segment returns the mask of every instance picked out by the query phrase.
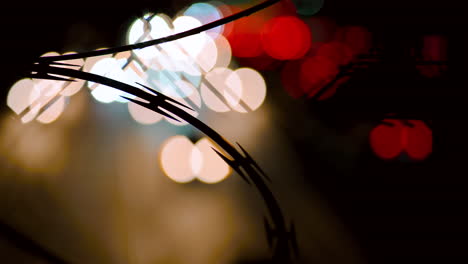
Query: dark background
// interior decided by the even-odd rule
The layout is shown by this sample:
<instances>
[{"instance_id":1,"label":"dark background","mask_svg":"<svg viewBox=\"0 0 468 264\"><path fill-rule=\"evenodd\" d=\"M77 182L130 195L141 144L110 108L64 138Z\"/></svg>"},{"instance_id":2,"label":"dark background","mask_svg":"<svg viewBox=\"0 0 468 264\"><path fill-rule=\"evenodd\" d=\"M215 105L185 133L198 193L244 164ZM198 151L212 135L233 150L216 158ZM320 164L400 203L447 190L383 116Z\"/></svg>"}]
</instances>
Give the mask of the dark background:
<instances>
[{"instance_id":1,"label":"dark background","mask_svg":"<svg viewBox=\"0 0 468 264\"><path fill-rule=\"evenodd\" d=\"M332 17L341 25L360 25L370 29L387 59L367 70L356 73L333 99L323 103L304 100L305 116L282 120L285 132L298 127L296 119L307 122L307 113L317 116L329 127L344 135L357 124L378 121L387 113L397 113L429 121L434 137L433 153L427 160L418 163L381 161L369 151L348 169L337 170L333 158L323 158L322 153L309 147L315 142L289 132L290 142L300 155L307 183L324 196L357 240L369 263L425 263L429 261L444 263L462 263L468 260L467 195L466 141L465 110L467 98L466 65L468 42L466 11L463 1L450 0L440 1L410 0L406 1L340 0L327 0L319 15ZM190 1L159 1L137 0L125 3L83 0L77 1L3 2L0 13L1 45L2 58L0 84L0 99L4 101L9 87L23 75L22 66L49 50L74 49L80 51L121 44L120 33L133 18L149 10L172 14ZM417 47L420 36L431 33L445 35L449 42L448 61L449 70L441 78L431 79L416 77L409 49ZM293 104L278 87L268 95L282 109ZM10 246L0 247L0 256L17 253ZM0 237L8 246L8 233L0 230ZM313 168L307 166L310 159L321 160ZM6 105L1 103L2 111L7 111ZM14 261L5 263L31 263Z\"/></svg>"}]
</instances>

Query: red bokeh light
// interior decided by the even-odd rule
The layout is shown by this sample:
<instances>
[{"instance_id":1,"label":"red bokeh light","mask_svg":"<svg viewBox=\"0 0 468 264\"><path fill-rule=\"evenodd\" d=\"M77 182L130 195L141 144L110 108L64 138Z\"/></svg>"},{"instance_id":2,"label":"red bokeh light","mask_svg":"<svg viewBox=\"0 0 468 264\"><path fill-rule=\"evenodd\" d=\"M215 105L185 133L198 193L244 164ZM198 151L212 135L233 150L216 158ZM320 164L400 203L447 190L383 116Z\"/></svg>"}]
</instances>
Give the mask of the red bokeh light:
<instances>
[{"instance_id":1,"label":"red bokeh light","mask_svg":"<svg viewBox=\"0 0 468 264\"><path fill-rule=\"evenodd\" d=\"M407 127L406 140L407 138L406 150L407 154L413 159L418 160L424 160L432 151L432 133L431 128L427 127L425 123L419 120L412 120L408 121L414 126L412 127Z\"/></svg>"},{"instance_id":2,"label":"red bokeh light","mask_svg":"<svg viewBox=\"0 0 468 264\"><path fill-rule=\"evenodd\" d=\"M395 158L402 152L403 148L401 136L404 128L402 123L400 121L387 119L383 121L386 122L375 127L371 132L369 138L371 147L375 154L381 158L389 160Z\"/></svg>"},{"instance_id":3,"label":"red bokeh light","mask_svg":"<svg viewBox=\"0 0 468 264\"><path fill-rule=\"evenodd\" d=\"M372 44L372 40L371 33L366 29L362 27L358 26L347 26L342 28L338 29L335 35L335 40L345 44L350 48L354 55L363 54L369 52Z\"/></svg>"},{"instance_id":4,"label":"red bokeh light","mask_svg":"<svg viewBox=\"0 0 468 264\"><path fill-rule=\"evenodd\" d=\"M423 61L447 61L447 40L445 37L438 35L428 35L423 37L423 40L421 53ZM417 65L417 69L419 70L421 74L429 78L440 77L443 71L447 70L447 65L443 65L429 64L427 65Z\"/></svg>"},{"instance_id":5,"label":"red bokeh light","mask_svg":"<svg viewBox=\"0 0 468 264\"><path fill-rule=\"evenodd\" d=\"M267 54L273 58L280 60L293 60L302 58L308 51L311 45L312 39L311 33L307 25L300 19L294 16L281 16L270 19L263 29L262 28L261 41L263 48Z\"/></svg>"},{"instance_id":6,"label":"red bokeh light","mask_svg":"<svg viewBox=\"0 0 468 264\"><path fill-rule=\"evenodd\" d=\"M233 24L229 30L225 35L231 46L233 56L244 58L255 57L262 55L264 52L262 46L259 31L260 33L264 25L267 21L266 17L260 14L254 14L240 19L228 24ZM236 13L242 11L242 9L234 6L230 6L231 12Z\"/></svg>"},{"instance_id":7,"label":"red bokeh light","mask_svg":"<svg viewBox=\"0 0 468 264\"><path fill-rule=\"evenodd\" d=\"M304 93L308 95L308 97L312 97L318 92L338 74L339 70L337 66L334 62L327 58L323 56L312 56L305 59L301 65L299 74L300 86ZM319 99L325 99L334 94L332 93L328 93L326 97L324 93Z\"/></svg>"},{"instance_id":8,"label":"red bokeh light","mask_svg":"<svg viewBox=\"0 0 468 264\"><path fill-rule=\"evenodd\" d=\"M286 62L282 69L281 74L281 80L284 88L288 94L292 97L297 99L298 98L304 95L304 91L301 87L300 80L298 74L301 68L302 61L300 60L292 60L294 61L290 61Z\"/></svg>"},{"instance_id":9,"label":"red bokeh light","mask_svg":"<svg viewBox=\"0 0 468 264\"><path fill-rule=\"evenodd\" d=\"M239 58L238 60L240 65L247 67L253 68L259 71L270 70L275 70L283 62L274 59L265 54L263 54L259 56L254 58Z\"/></svg>"},{"instance_id":10,"label":"red bokeh light","mask_svg":"<svg viewBox=\"0 0 468 264\"><path fill-rule=\"evenodd\" d=\"M375 127L371 132L369 138L371 147L376 155L383 159L393 159L398 157L404 150L412 160L424 160L432 153L432 131L423 121L417 120L410 120L405 124L399 120L386 119L383 123Z\"/></svg>"},{"instance_id":11,"label":"red bokeh light","mask_svg":"<svg viewBox=\"0 0 468 264\"><path fill-rule=\"evenodd\" d=\"M353 58L353 51L347 45L337 41L331 41L333 42L326 43L322 45L318 48L317 53L318 56L322 56L327 58L334 62L335 64L342 65L348 64Z\"/></svg>"},{"instance_id":12,"label":"red bokeh light","mask_svg":"<svg viewBox=\"0 0 468 264\"><path fill-rule=\"evenodd\" d=\"M232 54L237 57L246 58L259 56L263 54L263 51L260 39L260 36L256 33L234 33L227 38L230 43L232 48Z\"/></svg>"}]
</instances>

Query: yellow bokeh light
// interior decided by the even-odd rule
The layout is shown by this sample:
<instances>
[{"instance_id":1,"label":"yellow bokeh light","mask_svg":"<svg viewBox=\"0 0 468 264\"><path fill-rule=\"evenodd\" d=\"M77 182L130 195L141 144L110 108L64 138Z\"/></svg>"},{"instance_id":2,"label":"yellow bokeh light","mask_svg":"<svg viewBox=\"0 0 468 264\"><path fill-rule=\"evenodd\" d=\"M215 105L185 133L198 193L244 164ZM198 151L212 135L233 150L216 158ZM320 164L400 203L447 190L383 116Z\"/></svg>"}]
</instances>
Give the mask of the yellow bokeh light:
<instances>
[{"instance_id":1,"label":"yellow bokeh light","mask_svg":"<svg viewBox=\"0 0 468 264\"><path fill-rule=\"evenodd\" d=\"M191 181L195 178L191 164L191 158L193 146L192 142L184 136L175 136L170 138L163 144L162 149L160 156L160 160L161 166L166 176L172 180L179 183L186 183Z\"/></svg>"},{"instance_id":2,"label":"yellow bokeh light","mask_svg":"<svg viewBox=\"0 0 468 264\"><path fill-rule=\"evenodd\" d=\"M242 83L242 96L241 100L243 104L239 104L233 107L233 109L239 112L246 113L249 111L253 111L260 107L264 101L266 94L266 84L261 74L254 70L250 68L240 68L234 71L240 79Z\"/></svg>"}]
</instances>

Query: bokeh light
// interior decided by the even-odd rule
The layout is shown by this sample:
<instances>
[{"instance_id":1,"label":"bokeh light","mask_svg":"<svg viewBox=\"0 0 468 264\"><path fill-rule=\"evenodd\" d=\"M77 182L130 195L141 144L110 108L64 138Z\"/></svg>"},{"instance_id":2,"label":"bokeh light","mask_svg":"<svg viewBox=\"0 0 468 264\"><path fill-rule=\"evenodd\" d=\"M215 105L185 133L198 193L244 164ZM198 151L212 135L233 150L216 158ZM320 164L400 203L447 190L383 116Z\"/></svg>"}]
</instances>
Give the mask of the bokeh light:
<instances>
[{"instance_id":1,"label":"bokeh light","mask_svg":"<svg viewBox=\"0 0 468 264\"><path fill-rule=\"evenodd\" d=\"M82 69L85 72L90 72L90 71L98 61L99 61L106 58L111 58L112 56L111 54L107 54L105 55L89 57L85 59L84 65ZM102 48L95 49L98 50L108 49L107 47L102 47ZM88 86L91 90L95 88L94 87L90 87L88 84Z\"/></svg>"},{"instance_id":2,"label":"bokeh light","mask_svg":"<svg viewBox=\"0 0 468 264\"><path fill-rule=\"evenodd\" d=\"M423 160L427 158L432 152L432 131L423 121L419 120L409 120L409 121L413 127L406 126L405 133L406 152L412 159L417 160Z\"/></svg>"},{"instance_id":3,"label":"bokeh light","mask_svg":"<svg viewBox=\"0 0 468 264\"><path fill-rule=\"evenodd\" d=\"M118 61L113 58L104 58L94 63L94 64L90 70L90 74L91 73L103 76L122 82L132 85L134 84L129 80L119 64ZM115 101L124 103L129 101L120 96L125 96L131 98L135 97L131 95L106 85L98 84L95 87L95 83L88 81L88 87L93 90L91 93L96 100L103 103L110 103Z\"/></svg>"},{"instance_id":4,"label":"bokeh light","mask_svg":"<svg viewBox=\"0 0 468 264\"><path fill-rule=\"evenodd\" d=\"M293 2L296 8L298 14L305 16L311 16L316 14L320 11L324 4L324 0L295 0L291 1Z\"/></svg>"},{"instance_id":5,"label":"bokeh light","mask_svg":"<svg viewBox=\"0 0 468 264\"><path fill-rule=\"evenodd\" d=\"M221 19L223 17L222 13L218 10L216 6L210 3L195 3L185 10L183 14L187 16L193 17L200 21L203 24L207 24L214 21ZM205 32L209 33L213 33L222 34L224 26L218 26Z\"/></svg>"},{"instance_id":6,"label":"bokeh light","mask_svg":"<svg viewBox=\"0 0 468 264\"><path fill-rule=\"evenodd\" d=\"M213 149L216 149L222 153L224 153L214 145L212 141L205 137L201 139L194 145L186 136L174 136L170 138L163 144L161 154L161 166L164 172L169 178L178 183L187 183L197 178L202 182L211 184L218 183L225 179L230 174L231 170L227 163L219 157Z\"/></svg>"},{"instance_id":7,"label":"bokeh light","mask_svg":"<svg viewBox=\"0 0 468 264\"><path fill-rule=\"evenodd\" d=\"M173 136L166 141L162 146L162 150L160 156L160 161L161 167L167 177L174 181L178 183L186 183L191 181L196 177L193 173L192 165L192 154L193 144L187 137L183 136Z\"/></svg>"},{"instance_id":8,"label":"bokeh light","mask_svg":"<svg viewBox=\"0 0 468 264\"><path fill-rule=\"evenodd\" d=\"M259 14L255 14L232 22L232 30L225 35L229 42L232 48L232 54L237 57L255 57L259 56L264 53L262 46L260 34L259 33L266 22L266 17L262 16ZM242 10L240 8L231 6L231 10L234 14Z\"/></svg>"},{"instance_id":9,"label":"bokeh light","mask_svg":"<svg viewBox=\"0 0 468 264\"><path fill-rule=\"evenodd\" d=\"M326 57L322 56L313 56L311 57L307 57L303 62L300 67L299 79L300 81L300 86L304 93L311 97L317 93L338 74L339 70L338 65ZM318 98L321 99L326 99L324 98Z\"/></svg>"},{"instance_id":10,"label":"bokeh light","mask_svg":"<svg viewBox=\"0 0 468 264\"><path fill-rule=\"evenodd\" d=\"M396 158L401 152L403 148L401 137L404 128L401 122L397 120L389 119L385 119L383 124L380 124L373 129L370 133L370 145L375 154L380 158L388 160Z\"/></svg>"},{"instance_id":11,"label":"bokeh light","mask_svg":"<svg viewBox=\"0 0 468 264\"><path fill-rule=\"evenodd\" d=\"M353 58L353 51L346 44L336 41L330 41L332 42L325 43L318 48L316 55L325 57L329 59L338 65L344 65L350 63Z\"/></svg>"},{"instance_id":12,"label":"bokeh light","mask_svg":"<svg viewBox=\"0 0 468 264\"><path fill-rule=\"evenodd\" d=\"M37 118L38 121L45 124L50 123L54 121L61 115L65 108L65 97L61 96L58 99L53 102L53 104L46 108Z\"/></svg>"},{"instance_id":13,"label":"bokeh light","mask_svg":"<svg viewBox=\"0 0 468 264\"><path fill-rule=\"evenodd\" d=\"M301 71L302 60L292 60L286 62L281 71L281 80L283 87L289 96L296 99L299 98L305 94L304 89L300 88L302 87L300 79L298 75Z\"/></svg>"},{"instance_id":14,"label":"bokeh light","mask_svg":"<svg viewBox=\"0 0 468 264\"><path fill-rule=\"evenodd\" d=\"M199 171L197 178L202 182L211 184L218 183L225 179L230 174L231 170L227 163L219 157L213 149L216 149L222 153L208 138L202 138L196 143L195 148L199 151L194 151L194 155L200 155L201 158L194 157L193 161L194 160L198 160L202 164L201 166L197 165L193 167L194 172Z\"/></svg>"},{"instance_id":15,"label":"bokeh light","mask_svg":"<svg viewBox=\"0 0 468 264\"><path fill-rule=\"evenodd\" d=\"M17 114L21 113L29 107L30 103L30 96L33 91L34 87L34 83L30 78L25 78L20 80L13 84L8 93L7 98L7 105Z\"/></svg>"},{"instance_id":16,"label":"bokeh light","mask_svg":"<svg viewBox=\"0 0 468 264\"><path fill-rule=\"evenodd\" d=\"M356 55L368 53L372 45L372 36L370 32L366 28L359 26L347 26L338 29L335 34L335 40L345 44L351 49L354 55Z\"/></svg>"},{"instance_id":17,"label":"bokeh light","mask_svg":"<svg viewBox=\"0 0 468 264\"><path fill-rule=\"evenodd\" d=\"M147 108L133 102L128 102L128 109L131 116L134 120L141 124L148 125L153 124L161 120L163 117L162 115ZM138 100L140 99L135 99Z\"/></svg>"},{"instance_id":18,"label":"bokeh light","mask_svg":"<svg viewBox=\"0 0 468 264\"><path fill-rule=\"evenodd\" d=\"M214 39L212 38L217 36L219 36L215 34L211 34L209 35L205 35L205 39L204 44L202 48L199 53L194 57L195 61L200 68L205 72L208 72L216 66L218 61L218 48Z\"/></svg>"},{"instance_id":19,"label":"bokeh light","mask_svg":"<svg viewBox=\"0 0 468 264\"><path fill-rule=\"evenodd\" d=\"M261 74L254 70L250 68L240 68L235 70L236 75L241 79L242 85L242 96L240 100L243 104L238 104L233 107L233 109L239 112L246 113L255 110L261 106L266 96L266 84ZM247 109L243 107L245 105Z\"/></svg>"},{"instance_id":20,"label":"bokeh light","mask_svg":"<svg viewBox=\"0 0 468 264\"><path fill-rule=\"evenodd\" d=\"M35 119L42 123L51 123L54 121L61 115L65 108L67 99L64 96L71 96L77 93L81 88L84 82L85 81L78 81L74 82L70 81L63 81L44 79L21 79L11 87L7 96L7 104L16 114L21 115L21 120L23 123L27 123ZM79 67L73 67L79 69L83 64L83 60L77 60L67 61L64 63L69 63L77 65ZM56 52L47 52L41 56L57 56L60 54ZM73 66L59 66L71 68Z\"/></svg>"},{"instance_id":21,"label":"bokeh light","mask_svg":"<svg viewBox=\"0 0 468 264\"><path fill-rule=\"evenodd\" d=\"M179 96L173 97L171 98L184 105L190 106L194 110L184 108L184 110L196 118L199 114L198 109L200 109L202 102L201 97L197 89L190 83L186 81L182 80L178 80L173 84L181 90L187 91L188 97L183 98ZM177 121L171 118L164 116L164 119L168 122L175 125L180 126L189 125L185 120L177 119L180 121Z\"/></svg>"},{"instance_id":22,"label":"bokeh light","mask_svg":"<svg viewBox=\"0 0 468 264\"><path fill-rule=\"evenodd\" d=\"M426 159L432 152L432 131L422 120L408 120L404 122L402 120L386 119L379 125L372 130L370 134L370 144L375 154L381 158L388 160L396 158L404 151L413 161L420 161Z\"/></svg>"},{"instance_id":23,"label":"bokeh light","mask_svg":"<svg viewBox=\"0 0 468 264\"><path fill-rule=\"evenodd\" d=\"M64 84L64 87L60 93L62 95L67 96L71 96L75 94L84 86L85 80L80 79L76 79L72 78L73 81L67 82L69 83ZM77 70L82 68L84 65L84 59L80 58L79 59L67 60L63 61L63 63L74 65L78 66L79 67L72 66L68 66L64 65L60 67L66 68L69 68ZM76 52L67 52L62 55L75 54L76 54Z\"/></svg>"},{"instance_id":24,"label":"bokeh light","mask_svg":"<svg viewBox=\"0 0 468 264\"><path fill-rule=\"evenodd\" d=\"M447 40L444 36L438 35L426 35L422 37L422 42L421 57L422 61L443 62L447 60ZM417 65L417 68L421 74L428 78L432 78L441 76L442 72L447 69L447 65L439 64L423 64L421 65Z\"/></svg>"},{"instance_id":25,"label":"bokeh light","mask_svg":"<svg viewBox=\"0 0 468 264\"><path fill-rule=\"evenodd\" d=\"M194 146L192 150L191 156L191 160L190 160L193 173L196 175L199 175L202 169L204 162L203 154L200 150L198 146Z\"/></svg>"},{"instance_id":26,"label":"bokeh light","mask_svg":"<svg viewBox=\"0 0 468 264\"><path fill-rule=\"evenodd\" d=\"M202 33L197 34L182 38L176 40L177 44L178 44L183 48L184 52L182 53L182 57L176 57L171 56L171 59L180 60L184 60L188 57L189 58L196 58L202 50L205 44L207 38L206 33L202 32ZM179 16L173 21L173 25L174 29L173 34L180 33L201 26L202 24L200 21L193 17L187 16Z\"/></svg>"},{"instance_id":27,"label":"bokeh light","mask_svg":"<svg viewBox=\"0 0 468 264\"><path fill-rule=\"evenodd\" d=\"M312 40L312 35L307 25L300 19L294 16L280 16L270 19L262 30L261 41L263 48L268 55L279 60L290 60L302 58L310 49Z\"/></svg>"},{"instance_id":28,"label":"bokeh light","mask_svg":"<svg viewBox=\"0 0 468 264\"><path fill-rule=\"evenodd\" d=\"M217 60L215 66L216 67L225 68L229 66L231 62L232 56L232 52L230 44L228 40L222 35L216 36L212 36L215 34L207 34L210 36L214 39L217 49Z\"/></svg>"},{"instance_id":29,"label":"bokeh light","mask_svg":"<svg viewBox=\"0 0 468 264\"><path fill-rule=\"evenodd\" d=\"M149 23L146 19L140 18L134 21L131 25L127 33L127 44L133 44L146 41L151 40L152 36L151 37L149 29L151 26L152 32L157 31L161 34L167 34L163 36L170 35L171 31L164 19L159 16L154 16ZM132 51L139 59L143 64L147 65L151 65L153 59L161 54L155 46L151 46L141 49L136 49Z\"/></svg>"},{"instance_id":30,"label":"bokeh light","mask_svg":"<svg viewBox=\"0 0 468 264\"><path fill-rule=\"evenodd\" d=\"M201 95L206 106L214 111L219 112L226 112L231 110L229 106L236 106L239 102L242 96L242 84L240 79L231 69L225 68L215 68L205 75L205 80L202 84L200 89Z\"/></svg>"}]
</instances>

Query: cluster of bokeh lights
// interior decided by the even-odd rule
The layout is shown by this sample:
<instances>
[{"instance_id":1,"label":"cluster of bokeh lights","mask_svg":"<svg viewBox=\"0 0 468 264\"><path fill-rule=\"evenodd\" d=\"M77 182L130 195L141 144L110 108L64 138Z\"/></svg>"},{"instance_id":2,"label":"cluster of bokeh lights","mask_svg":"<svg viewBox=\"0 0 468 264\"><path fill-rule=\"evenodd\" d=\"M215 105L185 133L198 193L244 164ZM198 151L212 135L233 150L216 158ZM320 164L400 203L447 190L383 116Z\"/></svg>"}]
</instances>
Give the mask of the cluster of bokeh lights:
<instances>
[{"instance_id":1,"label":"cluster of bokeh lights","mask_svg":"<svg viewBox=\"0 0 468 264\"><path fill-rule=\"evenodd\" d=\"M254 111L261 106L266 96L266 84L261 74L252 68L231 68L232 53L231 45L224 35L224 26L220 26L204 32L174 41L137 50L89 58L79 61L64 61L70 64L79 65L82 70L117 80L132 85L138 82L154 89L194 109L193 115L198 116L203 105L212 111L221 112L236 111L242 113ZM8 97L8 105L18 114L23 114L29 107L29 112L20 119L25 123L37 116L37 120L44 123L49 123L57 119L66 106L66 99L78 91L83 85L90 89L94 99L101 103L125 103L132 118L140 124L149 125L164 120L175 125L186 125L186 122L177 122L122 98L122 96L136 99L132 96L108 86L91 82L68 82L49 80L22 79L11 88ZM182 32L224 17L229 7L221 4L195 3L184 10L173 20L165 14L148 14L132 22L126 34L127 45L159 38ZM51 51L42 56L60 55Z\"/></svg>"},{"instance_id":2,"label":"cluster of bokeh lights","mask_svg":"<svg viewBox=\"0 0 468 264\"><path fill-rule=\"evenodd\" d=\"M203 113L203 107L222 114L231 111L246 113L254 111L262 105L266 96L267 87L263 76L256 70L246 67L237 68L232 66L232 50L230 41L226 37L228 28L220 26L204 32L170 42L141 49L83 59L62 61L75 66L59 66L80 70L107 77L134 86L139 83L152 88L194 109L188 112L196 117ZM129 94L99 83L58 76L69 80L34 79L26 78L20 80L13 85L8 93L7 104L19 117L23 124L34 120L46 124L52 123L60 117L72 96L79 92L81 88L86 87L97 102L105 104L113 103L125 104L131 117L141 125L152 125L163 120L172 125L188 125L185 121L179 122L157 113L128 100L122 97L140 100ZM169 178L179 183L188 182L197 179L206 183L217 183L229 176L230 168L212 149L214 145L205 137L193 145L185 136L177 136L169 139L163 146L161 153L161 167ZM228 6L221 3L195 3L177 14L173 19L164 14L147 14L131 23L126 33L125 44L133 44L164 37L189 30L231 14L232 10ZM41 56L56 56L61 54L55 52L49 52ZM187 162L181 165L181 157L187 157Z\"/></svg>"},{"instance_id":3,"label":"cluster of bokeh lights","mask_svg":"<svg viewBox=\"0 0 468 264\"><path fill-rule=\"evenodd\" d=\"M392 160L398 157L403 153L407 154L410 159L414 161L421 161L426 159L432 152L432 131L422 120L409 120L385 119L382 123L377 126L370 132L369 138L371 148L376 155L382 159L387 160Z\"/></svg>"},{"instance_id":4,"label":"cluster of bokeh lights","mask_svg":"<svg viewBox=\"0 0 468 264\"><path fill-rule=\"evenodd\" d=\"M197 179L204 183L212 184L217 183L225 179L230 174L231 170L227 163L218 156L212 149L213 148L221 152L209 139L205 137L201 139L194 144L185 136L173 136L164 143L161 151L160 158L161 167L166 175L172 180L179 183L187 183Z\"/></svg>"}]
</instances>

